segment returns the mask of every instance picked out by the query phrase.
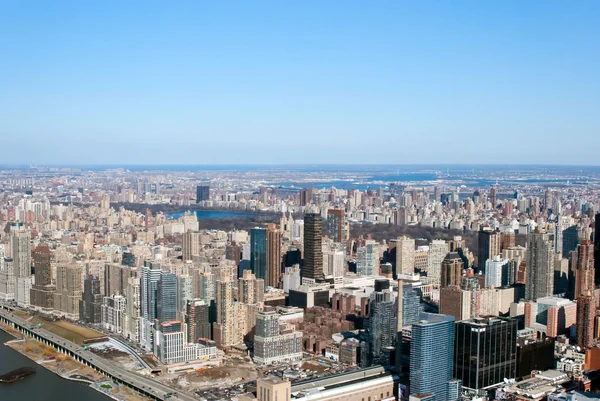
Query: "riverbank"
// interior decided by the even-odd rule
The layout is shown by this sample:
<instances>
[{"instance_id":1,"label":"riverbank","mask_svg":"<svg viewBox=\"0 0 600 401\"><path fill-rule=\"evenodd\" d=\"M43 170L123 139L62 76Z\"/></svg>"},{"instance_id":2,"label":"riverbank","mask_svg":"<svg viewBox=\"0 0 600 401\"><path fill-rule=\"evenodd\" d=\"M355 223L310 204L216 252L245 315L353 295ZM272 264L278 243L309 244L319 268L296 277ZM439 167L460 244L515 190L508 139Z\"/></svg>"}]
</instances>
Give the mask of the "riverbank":
<instances>
[{"instance_id":1,"label":"riverbank","mask_svg":"<svg viewBox=\"0 0 600 401\"><path fill-rule=\"evenodd\" d=\"M148 398L138 394L128 387L115 384L100 373L89 367L76 361L68 356L62 354L53 348L38 341L22 335L21 333L6 325L0 323L0 329L15 339L4 343L5 346L15 351L61 378L66 380L84 383L89 387L103 395L119 401L148 401Z\"/></svg>"}]
</instances>

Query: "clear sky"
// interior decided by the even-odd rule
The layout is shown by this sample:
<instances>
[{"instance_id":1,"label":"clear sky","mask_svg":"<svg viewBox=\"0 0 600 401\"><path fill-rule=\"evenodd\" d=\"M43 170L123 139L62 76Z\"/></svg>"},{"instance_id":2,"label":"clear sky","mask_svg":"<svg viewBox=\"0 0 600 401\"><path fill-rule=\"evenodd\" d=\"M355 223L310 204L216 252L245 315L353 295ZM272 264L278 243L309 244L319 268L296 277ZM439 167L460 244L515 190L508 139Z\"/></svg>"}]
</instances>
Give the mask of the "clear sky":
<instances>
[{"instance_id":1,"label":"clear sky","mask_svg":"<svg viewBox=\"0 0 600 401\"><path fill-rule=\"evenodd\" d=\"M31 1L3 0L0 9L0 163L109 164L322 163L507 163L600 164L600 1L363 1L342 0L238 1Z\"/></svg>"}]
</instances>

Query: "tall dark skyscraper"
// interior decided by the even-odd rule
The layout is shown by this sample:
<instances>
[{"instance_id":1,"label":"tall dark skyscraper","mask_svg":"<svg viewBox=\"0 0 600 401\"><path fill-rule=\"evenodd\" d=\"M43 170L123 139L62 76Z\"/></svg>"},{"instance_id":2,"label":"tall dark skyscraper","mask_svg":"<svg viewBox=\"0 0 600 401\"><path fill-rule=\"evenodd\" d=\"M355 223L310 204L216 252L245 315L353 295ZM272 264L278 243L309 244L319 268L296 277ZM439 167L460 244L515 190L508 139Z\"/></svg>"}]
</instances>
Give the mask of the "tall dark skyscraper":
<instances>
[{"instance_id":1,"label":"tall dark skyscraper","mask_svg":"<svg viewBox=\"0 0 600 401\"><path fill-rule=\"evenodd\" d=\"M495 186L492 186L490 190L490 195L489 197L492 209L495 209L497 205L497 190Z\"/></svg>"},{"instance_id":2,"label":"tall dark skyscraper","mask_svg":"<svg viewBox=\"0 0 600 401\"><path fill-rule=\"evenodd\" d=\"M573 253L571 253L572 265L572 269L574 270L575 278L575 290L574 299L577 299L579 296L584 295L589 291L593 292L595 287L594 284L595 273L594 269L593 250L593 246L590 240L582 240Z\"/></svg>"},{"instance_id":3,"label":"tall dark skyscraper","mask_svg":"<svg viewBox=\"0 0 600 401\"><path fill-rule=\"evenodd\" d=\"M52 270L51 263L53 255L47 244L41 244L36 247L33 255L35 278L35 283L32 287L30 293L30 301L32 305L45 309L52 309L54 305L53 299L56 288L52 283Z\"/></svg>"},{"instance_id":4,"label":"tall dark skyscraper","mask_svg":"<svg viewBox=\"0 0 600 401\"><path fill-rule=\"evenodd\" d=\"M305 206L311 202L312 198L312 191L313 190L304 188L300 190L300 204L301 206Z\"/></svg>"},{"instance_id":5,"label":"tall dark skyscraper","mask_svg":"<svg viewBox=\"0 0 600 401\"><path fill-rule=\"evenodd\" d=\"M595 278L595 284L596 286L600 285L600 213L595 214L595 220L594 243L594 256Z\"/></svg>"},{"instance_id":6,"label":"tall dark skyscraper","mask_svg":"<svg viewBox=\"0 0 600 401\"><path fill-rule=\"evenodd\" d=\"M196 203L200 203L201 201L205 201L210 199L210 186L208 185L200 185L196 187Z\"/></svg>"},{"instance_id":7,"label":"tall dark skyscraper","mask_svg":"<svg viewBox=\"0 0 600 401\"><path fill-rule=\"evenodd\" d=\"M501 239L499 233L495 231L489 230L480 230L478 234L478 267L480 270L485 272L485 262L489 259L491 259L495 256L500 254L501 250Z\"/></svg>"},{"instance_id":8,"label":"tall dark skyscraper","mask_svg":"<svg viewBox=\"0 0 600 401\"><path fill-rule=\"evenodd\" d=\"M262 228L252 228L250 234L250 261L251 271L255 274L256 278L266 279L268 266L267 253L267 231Z\"/></svg>"},{"instance_id":9,"label":"tall dark skyscraper","mask_svg":"<svg viewBox=\"0 0 600 401\"><path fill-rule=\"evenodd\" d=\"M188 342L192 343L196 343L199 338L207 338L211 339L211 325L209 321L209 305L203 300L195 299L187 302L186 309L185 322L187 326Z\"/></svg>"},{"instance_id":10,"label":"tall dark skyscraper","mask_svg":"<svg viewBox=\"0 0 600 401\"><path fill-rule=\"evenodd\" d=\"M319 282L324 280L323 265L322 238L322 218L320 214L314 213L307 213L304 217L304 262L302 270L302 279L310 279Z\"/></svg>"},{"instance_id":11,"label":"tall dark skyscraper","mask_svg":"<svg viewBox=\"0 0 600 401\"><path fill-rule=\"evenodd\" d=\"M282 259L281 250L282 234L275 224L269 224L266 231L267 247L267 272L265 280L265 285L277 288L279 285L281 273L282 272L281 265Z\"/></svg>"},{"instance_id":12,"label":"tall dark skyscraper","mask_svg":"<svg viewBox=\"0 0 600 401\"><path fill-rule=\"evenodd\" d=\"M101 323L102 317L101 309L102 307L102 297L100 289L100 280L95 276L89 276L85 277L82 298L79 302L80 305L79 310L79 319L87 323L96 324Z\"/></svg>"},{"instance_id":13,"label":"tall dark skyscraper","mask_svg":"<svg viewBox=\"0 0 600 401\"><path fill-rule=\"evenodd\" d=\"M577 298L577 320L576 327L577 345L583 349L586 349L593 346L594 338L594 321L596 309L595 308L595 298L592 292L588 290Z\"/></svg>"},{"instance_id":14,"label":"tall dark skyscraper","mask_svg":"<svg viewBox=\"0 0 600 401\"><path fill-rule=\"evenodd\" d=\"M163 273L160 278L157 285L156 297L157 319L162 322L173 320L177 320L177 292L178 286L177 279L177 275L172 273Z\"/></svg>"},{"instance_id":15,"label":"tall dark skyscraper","mask_svg":"<svg viewBox=\"0 0 600 401\"><path fill-rule=\"evenodd\" d=\"M516 378L517 346L517 321L512 319L489 317L460 321L456 323L454 362L454 377L462 381L462 387L474 390L481 390L502 383L505 378Z\"/></svg>"}]
</instances>

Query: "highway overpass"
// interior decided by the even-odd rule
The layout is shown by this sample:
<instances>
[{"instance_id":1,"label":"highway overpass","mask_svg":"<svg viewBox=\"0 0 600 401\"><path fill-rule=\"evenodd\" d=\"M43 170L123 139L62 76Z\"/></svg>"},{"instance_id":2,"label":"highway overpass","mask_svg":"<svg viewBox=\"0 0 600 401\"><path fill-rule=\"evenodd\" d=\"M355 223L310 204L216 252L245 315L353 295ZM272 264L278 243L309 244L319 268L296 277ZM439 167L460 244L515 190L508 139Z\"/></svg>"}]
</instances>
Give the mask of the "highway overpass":
<instances>
[{"instance_id":1,"label":"highway overpass","mask_svg":"<svg viewBox=\"0 0 600 401\"><path fill-rule=\"evenodd\" d=\"M175 391L159 382L126 370L106 359L95 355L82 347L54 334L11 313L11 307L0 303L0 321L8 325L22 333L54 348L63 353L103 374L113 381L127 386L141 394L152 399L162 401L166 400L173 401L197 401L197 399L190 395Z\"/></svg>"}]
</instances>

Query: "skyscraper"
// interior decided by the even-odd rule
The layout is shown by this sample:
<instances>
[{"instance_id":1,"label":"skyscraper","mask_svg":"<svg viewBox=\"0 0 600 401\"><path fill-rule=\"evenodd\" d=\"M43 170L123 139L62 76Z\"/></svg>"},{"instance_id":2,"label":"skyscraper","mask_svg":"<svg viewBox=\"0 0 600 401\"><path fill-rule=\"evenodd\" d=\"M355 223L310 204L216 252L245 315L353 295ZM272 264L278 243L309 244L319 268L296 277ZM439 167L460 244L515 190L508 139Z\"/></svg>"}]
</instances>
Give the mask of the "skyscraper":
<instances>
[{"instance_id":1,"label":"skyscraper","mask_svg":"<svg viewBox=\"0 0 600 401\"><path fill-rule=\"evenodd\" d=\"M304 217L304 264L301 272L303 280L307 279L311 281L320 282L324 280L323 265L322 236L322 219L319 213L307 213Z\"/></svg>"},{"instance_id":2,"label":"skyscraper","mask_svg":"<svg viewBox=\"0 0 600 401\"><path fill-rule=\"evenodd\" d=\"M363 276L379 276L379 259L376 248L376 244L371 241L367 243L364 247L358 247L356 254L356 260L357 274Z\"/></svg>"},{"instance_id":3,"label":"skyscraper","mask_svg":"<svg viewBox=\"0 0 600 401\"><path fill-rule=\"evenodd\" d=\"M574 297L576 300L580 296L594 290L594 280L595 276L593 254L593 246L590 240L582 240L573 253L571 254L572 258L572 265L575 271L575 292Z\"/></svg>"},{"instance_id":4,"label":"skyscraper","mask_svg":"<svg viewBox=\"0 0 600 401\"><path fill-rule=\"evenodd\" d=\"M455 326L454 317L440 314L420 313L419 322L414 323L412 327L412 338L410 346L410 394L431 394L430 401L455 401L456 399L449 396L450 383L453 377Z\"/></svg>"},{"instance_id":5,"label":"skyscraper","mask_svg":"<svg viewBox=\"0 0 600 401\"><path fill-rule=\"evenodd\" d=\"M187 337L189 343L196 343L199 338L205 338L212 339L211 326L209 319L209 305L204 300L198 299L194 299L187 302L185 318L185 322L187 326Z\"/></svg>"},{"instance_id":6,"label":"skyscraper","mask_svg":"<svg viewBox=\"0 0 600 401\"><path fill-rule=\"evenodd\" d=\"M366 325L369 330L369 349L373 364L389 364L384 351L386 347L390 347L394 344L397 332L396 299L393 292L388 288L377 291L377 279L376 284L376 290L370 295L370 313Z\"/></svg>"},{"instance_id":7,"label":"skyscraper","mask_svg":"<svg viewBox=\"0 0 600 401\"><path fill-rule=\"evenodd\" d=\"M30 243L31 239L31 235L29 231L19 229L19 230L13 232L11 237L12 247L13 268L14 270L16 279L31 277L31 247Z\"/></svg>"},{"instance_id":8,"label":"skyscraper","mask_svg":"<svg viewBox=\"0 0 600 401\"><path fill-rule=\"evenodd\" d=\"M412 275L415 273L414 252L415 254L415 240L407 236L402 236L397 239L396 252L396 270L397 274Z\"/></svg>"},{"instance_id":9,"label":"skyscraper","mask_svg":"<svg viewBox=\"0 0 600 401\"><path fill-rule=\"evenodd\" d=\"M600 213L595 214L594 235L594 263L595 273L594 271L595 278L594 282L595 286L600 285Z\"/></svg>"},{"instance_id":10,"label":"skyscraper","mask_svg":"<svg viewBox=\"0 0 600 401\"><path fill-rule=\"evenodd\" d=\"M427 278L428 282L434 284L439 285L441 281L441 265L448 252L448 244L443 240L433 240L430 244L429 248L429 252L427 256Z\"/></svg>"},{"instance_id":11,"label":"skyscraper","mask_svg":"<svg viewBox=\"0 0 600 401\"><path fill-rule=\"evenodd\" d=\"M278 230L276 224L269 224L266 231L267 251L267 274L265 280L267 286L278 288L282 271L281 266L282 261L281 248L282 235L280 230Z\"/></svg>"},{"instance_id":12,"label":"skyscraper","mask_svg":"<svg viewBox=\"0 0 600 401\"><path fill-rule=\"evenodd\" d=\"M157 317L157 291L158 283L163 273L160 264L153 262L149 262L147 266L142 267L142 276L140 280L140 311L141 315L140 324L140 342L143 347L148 350L153 350L153 338L154 332L153 328L154 322ZM175 302L176 304L176 295Z\"/></svg>"},{"instance_id":13,"label":"skyscraper","mask_svg":"<svg viewBox=\"0 0 600 401\"><path fill-rule=\"evenodd\" d=\"M554 288L554 241L553 234L544 233L539 231L536 231L529 234L527 239L528 243L526 289L526 299L535 301L539 298L552 296Z\"/></svg>"},{"instance_id":14,"label":"skyscraper","mask_svg":"<svg viewBox=\"0 0 600 401\"><path fill-rule=\"evenodd\" d=\"M505 318L496 318L486 317L456 322L456 335L454 357L454 377L462 381L463 387L474 390L486 389L499 384L506 378L516 378L517 326L516 320Z\"/></svg>"},{"instance_id":15,"label":"skyscraper","mask_svg":"<svg viewBox=\"0 0 600 401\"><path fill-rule=\"evenodd\" d=\"M344 235L345 213L343 209L329 209L327 213L326 230L327 236L335 242L340 243L344 241L345 237Z\"/></svg>"},{"instance_id":16,"label":"skyscraper","mask_svg":"<svg viewBox=\"0 0 600 401\"><path fill-rule=\"evenodd\" d=\"M243 277L238 280L238 298L240 302L247 304L255 304L262 303L264 299L264 280L255 278L257 277L246 269L243 273Z\"/></svg>"},{"instance_id":17,"label":"skyscraper","mask_svg":"<svg viewBox=\"0 0 600 401\"><path fill-rule=\"evenodd\" d=\"M592 292L588 290L577 298L577 318L576 325L577 345L583 349L585 349L592 346L594 341L594 319L596 310L595 307L595 298Z\"/></svg>"},{"instance_id":18,"label":"skyscraper","mask_svg":"<svg viewBox=\"0 0 600 401\"><path fill-rule=\"evenodd\" d=\"M96 324L101 323L102 313L101 315L102 297L100 289L101 285L100 280L95 276L88 275L85 279L83 285L83 293L82 298L79 302L80 305L79 310L79 319L87 323Z\"/></svg>"},{"instance_id":19,"label":"skyscraper","mask_svg":"<svg viewBox=\"0 0 600 401\"><path fill-rule=\"evenodd\" d=\"M82 296L82 266L79 264L68 264L60 263L57 265L56 282L56 291L54 295L54 310L67 317L75 320L79 318L79 302Z\"/></svg>"},{"instance_id":20,"label":"skyscraper","mask_svg":"<svg viewBox=\"0 0 600 401\"><path fill-rule=\"evenodd\" d=\"M201 234L197 232L188 231L183 234L182 243L182 258L184 262L192 259L192 255L199 255L201 250L201 244L200 240L201 238Z\"/></svg>"},{"instance_id":21,"label":"skyscraper","mask_svg":"<svg viewBox=\"0 0 600 401\"><path fill-rule=\"evenodd\" d=\"M495 209L497 205L497 190L495 186L492 186L490 190L490 197L489 197L492 209Z\"/></svg>"},{"instance_id":22,"label":"skyscraper","mask_svg":"<svg viewBox=\"0 0 600 401\"><path fill-rule=\"evenodd\" d=\"M446 256L442 262L441 269L441 288L452 286L459 286L462 278L464 265L463 261L457 252L449 252Z\"/></svg>"},{"instance_id":23,"label":"skyscraper","mask_svg":"<svg viewBox=\"0 0 600 401\"><path fill-rule=\"evenodd\" d=\"M485 272L485 265L486 261L501 253L501 239L499 233L490 229L486 230L481 229L478 234L478 265L479 269Z\"/></svg>"},{"instance_id":24,"label":"skyscraper","mask_svg":"<svg viewBox=\"0 0 600 401\"><path fill-rule=\"evenodd\" d=\"M510 284L509 259L502 259L500 255L496 255L492 258L487 260L485 266L485 287L499 287ZM514 277L512 280L514 281Z\"/></svg>"},{"instance_id":25,"label":"skyscraper","mask_svg":"<svg viewBox=\"0 0 600 401\"><path fill-rule=\"evenodd\" d=\"M216 280L216 294L215 298L217 314L216 315L216 322L213 328L213 336L218 345L222 346L234 344L237 342L236 333L236 324L235 320L236 316L236 308L233 301L233 289L234 291L233 281L229 280Z\"/></svg>"},{"instance_id":26,"label":"skyscraper","mask_svg":"<svg viewBox=\"0 0 600 401\"><path fill-rule=\"evenodd\" d=\"M164 322L177 319L177 314L178 284L177 275L173 273L163 273L160 278L157 284L156 297L156 303L157 313L156 317L160 322Z\"/></svg>"},{"instance_id":27,"label":"skyscraper","mask_svg":"<svg viewBox=\"0 0 600 401\"><path fill-rule=\"evenodd\" d=\"M208 185L200 185L196 187L196 203L200 203L201 201L205 201L210 200L210 186Z\"/></svg>"},{"instance_id":28,"label":"skyscraper","mask_svg":"<svg viewBox=\"0 0 600 401\"><path fill-rule=\"evenodd\" d=\"M312 202L312 190L310 189L304 188L300 190L300 204L301 206L305 206Z\"/></svg>"},{"instance_id":29,"label":"skyscraper","mask_svg":"<svg viewBox=\"0 0 600 401\"><path fill-rule=\"evenodd\" d=\"M266 280L267 276L268 263L267 252L267 233L265 229L261 228L252 228L250 234L250 259L251 271L259 278Z\"/></svg>"},{"instance_id":30,"label":"skyscraper","mask_svg":"<svg viewBox=\"0 0 600 401\"><path fill-rule=\"evenodd\" d=\"M51 264L53 255L47 244L40 244L35 248L34 255L35 283L32 287L30 299L31 304L36 307L49 310L54 308L53 298L56 288L52 283L52 269Z\"/></svg>"},{"instance_id":31,"label":"skyscraper","mask_svg":"<svg viewBox=\"0 0 600 401\"><path fill-rule=\"evenodd\" d=\"M281 319L281 315L271 308L266 308L265 310L259 311L256 317L256 323L254 339L254 359L256 363L268 365L275 363L281 363L293 361L297 361L302 359L302 332L295 330L293 325L288 325Z\"/></svg>"}]
</instances>

